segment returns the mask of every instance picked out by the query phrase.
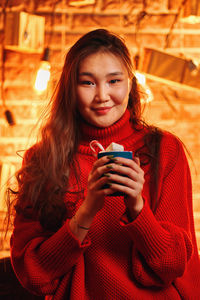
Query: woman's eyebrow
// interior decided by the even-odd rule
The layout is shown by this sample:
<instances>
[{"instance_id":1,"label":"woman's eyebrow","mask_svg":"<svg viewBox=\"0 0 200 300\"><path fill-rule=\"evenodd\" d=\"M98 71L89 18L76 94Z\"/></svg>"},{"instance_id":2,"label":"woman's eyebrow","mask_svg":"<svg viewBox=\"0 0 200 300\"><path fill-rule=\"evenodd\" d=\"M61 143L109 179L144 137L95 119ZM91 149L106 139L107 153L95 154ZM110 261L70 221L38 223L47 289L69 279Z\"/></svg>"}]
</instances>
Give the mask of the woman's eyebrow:
<instances>
[{"instance_id":1,"label":"woman's eyebrow","mask_svg":"<svg viewBox=\"0 0 200 300\"><path fill-rule=\"evenodd\" d=\"M118 72L112 72L106 75L109 76L114 76L119 75L123 75L124 73L120 71L116 71Z\"/></svg>"},{"instance_id":2,"label":"woman's eyebrow","mask_svg":"<svg viewBox=\"0 0 200 300\"><path fill-rule=\"evenodd\" d=\"M109 73L106 75L107 77L110 76L122 75L125 73L118 71ZM79 73L79 76L95 76L93 73L89 72L83 72Z\"/></svg>"},{"instance_id":3,"label":"woman's eyebrow","mask_svg":"<svg viewBox=\"0 0 200 300\"><path fill-rule=\"evenodd\" d=\"M89 72L83 72L79 73L79 76L93 76L93 74Z\"/></svg>"}]
</instances>

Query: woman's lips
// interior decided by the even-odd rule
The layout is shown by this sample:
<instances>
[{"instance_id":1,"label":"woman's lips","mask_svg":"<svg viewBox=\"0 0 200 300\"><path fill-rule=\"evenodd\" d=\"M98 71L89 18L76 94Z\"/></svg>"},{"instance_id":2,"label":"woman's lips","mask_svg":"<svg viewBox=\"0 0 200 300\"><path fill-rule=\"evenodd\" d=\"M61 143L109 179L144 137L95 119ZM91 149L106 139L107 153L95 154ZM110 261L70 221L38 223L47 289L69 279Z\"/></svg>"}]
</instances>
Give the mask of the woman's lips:
<instances>
[{"instance_id":1,"label":"woman's lips","mask_svg":"<svg viewBox=\"0 0 200 300\"><path fill-rule=\"evenodd\" d=\"M99 107L101 108L97 108L93 109L96 113L100 115L104 115L108 113L111 109L111 107Z\"/></svg>"}]
</instances>

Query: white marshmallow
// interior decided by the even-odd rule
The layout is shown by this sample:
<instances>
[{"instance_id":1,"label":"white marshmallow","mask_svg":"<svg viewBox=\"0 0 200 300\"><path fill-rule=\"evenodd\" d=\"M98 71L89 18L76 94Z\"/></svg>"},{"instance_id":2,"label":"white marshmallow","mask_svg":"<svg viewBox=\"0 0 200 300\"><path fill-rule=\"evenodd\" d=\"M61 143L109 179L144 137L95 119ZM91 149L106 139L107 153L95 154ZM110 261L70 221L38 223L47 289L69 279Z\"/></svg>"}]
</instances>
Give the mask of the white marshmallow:
<instances>
[{"instance_id":1,"label":"white marshmallow","mask_svg":"<svg viewBox=\"0 0 200 300\"><path fill-rule=\"evenodd\" d=\"M122 145L112 142L106 149L106 151L124 151L124 147Z\"/></svg>"}]
</instances>

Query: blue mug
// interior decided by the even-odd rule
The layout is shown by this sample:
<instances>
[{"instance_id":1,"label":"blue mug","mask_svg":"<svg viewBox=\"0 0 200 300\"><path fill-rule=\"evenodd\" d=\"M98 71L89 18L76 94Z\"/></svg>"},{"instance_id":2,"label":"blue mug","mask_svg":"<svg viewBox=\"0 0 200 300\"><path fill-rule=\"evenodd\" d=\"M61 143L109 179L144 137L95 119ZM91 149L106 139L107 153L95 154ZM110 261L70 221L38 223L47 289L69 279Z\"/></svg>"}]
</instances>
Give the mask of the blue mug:
<instances>
[{"instance_id":1,"label":"blue mug","mask_svg":"<svg viewBox=\"0 0 200 300\"><path fill-rule=\"evenodd\" d=\"M133 159L133 155L132 151L102 151L98 153L98 158L100 158L104 156L110 156L112 155L114 157L121 157L129 159ZM109 196L124 196L124 193L120 192L116 192ZM108 188L108 186L106 185L102 188Z\"/></svg>"},{"instance_id":2,"label":"blue mug","mask_svg":"<svg viewBox=\"0 0 200 300\"><path fill-rule=\"evenodd\" d=\"M102 151L98 153L98 158L101 158L103 156L108 156L112 155L114 157L121 157L129 159L133 159L133 155L132 151Z\"/></svg>"}]
</instances>

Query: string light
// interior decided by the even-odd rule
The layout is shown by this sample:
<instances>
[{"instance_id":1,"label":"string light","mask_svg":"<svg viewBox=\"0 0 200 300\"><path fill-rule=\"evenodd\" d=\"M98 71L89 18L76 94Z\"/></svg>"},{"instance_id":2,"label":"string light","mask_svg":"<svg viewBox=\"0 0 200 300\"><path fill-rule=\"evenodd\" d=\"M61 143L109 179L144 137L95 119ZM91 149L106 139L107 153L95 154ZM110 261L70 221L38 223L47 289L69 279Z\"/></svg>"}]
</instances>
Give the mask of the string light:
<instances>
[{"instance_id":1,"label":"string light","mask_svg":"<svg viewBox=\"0 0 200 300\"><path fill-rule=\"evenodd\" d=\"M43 92L47 89L48 83L50 79L50 74L51 66L49 62L49 47L45 48L43 57L40 63L37 73L34 85L34 88L38 94L42 93Z\"/></svg>"}]
</instances>

